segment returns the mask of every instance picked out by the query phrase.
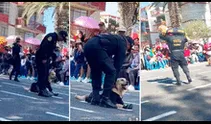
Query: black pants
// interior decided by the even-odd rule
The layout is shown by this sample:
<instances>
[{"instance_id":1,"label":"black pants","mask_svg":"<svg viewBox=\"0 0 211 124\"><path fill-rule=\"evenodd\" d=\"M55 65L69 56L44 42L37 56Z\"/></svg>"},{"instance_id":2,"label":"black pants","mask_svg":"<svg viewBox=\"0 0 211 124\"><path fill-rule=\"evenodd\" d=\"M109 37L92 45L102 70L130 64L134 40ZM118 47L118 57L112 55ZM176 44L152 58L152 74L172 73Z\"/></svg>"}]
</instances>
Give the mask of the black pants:
<instances>
[{"instance_id":1,"label":"black pants","mask_svg":"<svg viewBox=\"0 0 211 124\"><path fill-rule=\"evenodd\" d=\"M56 75L56 76L59 82L61 82L62 81L60 72L61 72L62 69L56 69L56 73L55 71Z\"/></svg>"},{"instance_id":2,"label":"black pants","mask_svg":"<svg viewBox=\"0 0 211 124\"><path fill-rule=\"evenodd\" d=\"M116 70L115 68L112 60L103 49L99 49L102 47L98 46L94 48L90 45L88 46L86 46L84 50L85 56L87 60L89 65L90 65L91 71L92 84L93 92L94 97L99 94L99 92L101 89L101 84L102 84L101 80L102 72L106 73L105 74L105 77L103 89L103 96L108 97L110 96L111 90L115 82L116 74Z\"/></svg>"},{"instance_id":3,"label":"black pants","mask_svg":"<svg viewBox=\"0 0 211 124\"><path fill-rule=\"evenodd\" d=\"M32 65L28 65L30 66L27 66L27 76L28 74L30 78L31 77L33 73Z\"/></svg>"},{"instance_id":4,"label":"black pants","mask_svg":"<svg viewBox=\"0 0 211 124\"><path fill-rule=\"evenodd\" d=\"M136 78L138 77L138 73L139 69L128 69L128 73L130 85L131 85L135 86L136 84Z\"/></svg>"},{"instance_id":5,"label":"black pants","mask_svg":"<svg viewBox=\"0 0 211 124\"><path fill-rule=\"evenodd\" d=\"M47 88L50 90L48 91L52 91L52 88L49 81L48 82L49 70L49 64L48 63L42 64L44 63L40 64L41 63L37 64L38 79L38 84L40 92L41 91L46 89Z\"/></svg>"},{"instance_id":6,"label":"black pants","mask_svg":"<svg viewBox=\"0 0 211 124\"><path fill-rule=\"evenodd\" d=\"M188 67L187 68L188 65L186 60L185 57L181 57L179 60L173 59L170 60L171 64L171 66L175 79L176 77L177 82L180 82L180 76L178 68L180 66L183 70L183 71L185 74L188 80L189 78L190 80L190 73Z\"/></svg>"},{"instance_id":7,"label":"black pants","mask_svg":"<svg viewBox=\"0 0 211 124\"><path fill-rule=\"evenodd\" d=\"M20 74L20 67L21 65L19 61L17 60L19 62L14 63L13 66L12 72L10 74L10 78L12 78L12 76L15 72L15 79L18 79L18 75Z\"/></svg>"}]
</instances>

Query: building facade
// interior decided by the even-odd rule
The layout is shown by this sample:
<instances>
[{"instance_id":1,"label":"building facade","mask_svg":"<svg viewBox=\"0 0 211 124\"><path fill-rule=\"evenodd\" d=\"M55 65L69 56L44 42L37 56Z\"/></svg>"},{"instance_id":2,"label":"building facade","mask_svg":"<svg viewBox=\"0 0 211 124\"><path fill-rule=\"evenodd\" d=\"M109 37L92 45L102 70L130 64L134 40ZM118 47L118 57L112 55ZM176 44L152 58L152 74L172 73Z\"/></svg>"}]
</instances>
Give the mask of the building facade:
<instances>
[{"instance_id":1,"label":"building facade","mask_svg":"<svg viewBox=\"0 0 211 124\"><path fill-rule=\"evenodd\" d=\"M45 34L46 28L43 24L43 15L38 16L36 15L35 15L30 19L29 24L26 24L26 21L23 17L22 19L23 7L24 2L0 2L0 36L4 36L6 37L10 35L18 35L25 39L29 37L34 37L38 35L39 34Z\"/></svg>"},{"instance_id":2,"label":"building facade","mask_svg":"<svg viewBox=\"0 0 211 124\"><path fill-rule=\"evenodd\" d=\"M109 23L108 23L110 19L115 20L117 24L118 22L119 24L120 18L120 17L108 14L109 13L101 12L100 15L100 21L105 23L106 27L110 26L109 25Z\"/></svg>"},{"instance_id":3,"label":"building facade","mask_svg":"<svg viewBox=\"0 0 211 124\"><path fill-rule=\"evenodd\" d=\"M211 4L207 2L200 2L196 3L192 2L182 2L181 11L181 16L182 18L181 23L183 28L188 22L195 20L203 20L209 26L211 26L211 9L210 11ZM162 3L156 7L153 7L149 8L150 5L141 9L145 9L147 14L148 28L146 25L145 29L149 28L149 36L148 38L151 44L154 44L157 38L159 38L158 27L160 25L161 19L166 21L167 28L168 27L172 26L171 25L168 8L168 6L166 6L164 13L163 11L163 7Z\"/></svg>"}]
</instances>

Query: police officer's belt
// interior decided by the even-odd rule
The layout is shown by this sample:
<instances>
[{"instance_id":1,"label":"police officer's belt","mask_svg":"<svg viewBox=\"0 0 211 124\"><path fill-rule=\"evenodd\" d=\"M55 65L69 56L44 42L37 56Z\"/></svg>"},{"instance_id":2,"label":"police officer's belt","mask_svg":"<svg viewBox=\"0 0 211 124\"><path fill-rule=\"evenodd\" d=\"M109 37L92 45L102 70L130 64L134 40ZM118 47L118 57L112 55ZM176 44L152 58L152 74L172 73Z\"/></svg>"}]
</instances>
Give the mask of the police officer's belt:
<instances>
[{"instance_id":1,"label":"police officer's belt","mask_svg":"<svg viewBox=\"0 0 211 124\"><path fill-rule=\"evenodd\" d=\"M178 49L180 50L171 50L174 51L185 51L182 49Z\"/></svg>"}]
</instances>

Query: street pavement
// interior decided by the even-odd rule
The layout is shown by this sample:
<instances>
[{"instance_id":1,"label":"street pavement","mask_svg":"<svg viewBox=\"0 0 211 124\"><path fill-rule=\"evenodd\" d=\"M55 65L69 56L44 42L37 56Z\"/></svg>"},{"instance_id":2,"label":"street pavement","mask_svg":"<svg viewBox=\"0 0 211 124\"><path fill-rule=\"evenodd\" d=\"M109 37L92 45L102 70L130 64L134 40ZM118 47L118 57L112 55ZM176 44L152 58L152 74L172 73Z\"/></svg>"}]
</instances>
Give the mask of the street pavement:
<instances>
[{"instance_id":1,"label":"street pavement","mask_svg":"<svg viewBox=\"0 0 211 124\"><path fill-rule=\"evenodd\" d=\"M106 108L98 106L91 105L83 101L80 101L76 100L74 96L77 94L80 95L85 95L90 93L91 91L91 84L89 83L87 84L79 82L73 81L70 82L71 86L71 95L70 110L71 116L70 114L71 121L126 121L135 120L139 119L139 108L140 102L139 98L140 96L138 91L131 92L127 92L123 98L124 103L128 103L133 104L133 111L117 110L119 109Z\"/></svg>"},{"instance_id":2,"label":"street pavement","mask_svg":"<svg viewBox=\"0 0 211 124\"><path fill-rule=\"evenodd\" d=\"M30 86L34 81L29 80L25 79L20 79L19 78L20 82L10 81L7 76L1 75L0 78L0 121L69 121L69 87L67 86L61 86L54 84L52 85L55 92L59 93L59 96L55 97L47 98L38 96L36 93L29 92L28 90Z\"/></svg>"},{"instance_id":3,"label":"street pavement","mask_svg":"<svg viewBox=\"0 0 211 124\"><path fill-rule=\"evenodd\" d=\"M141 91L142 89L141 96L141 120L146 121L211 121L211 108L210 110L211 102L211 67L207 66L207 62L202 63L198 63L190 65L189 66L190 71L193 81L191 84L187 84L183 83L180 87L175 85L176 81L171 70L171 68L156 70L149 71L145 71L145 70L141 72ZM184 82L188 82L187 81L186 77L181 68L180 67L180 72L181 78Z\"/></svg>"}]
</instances>

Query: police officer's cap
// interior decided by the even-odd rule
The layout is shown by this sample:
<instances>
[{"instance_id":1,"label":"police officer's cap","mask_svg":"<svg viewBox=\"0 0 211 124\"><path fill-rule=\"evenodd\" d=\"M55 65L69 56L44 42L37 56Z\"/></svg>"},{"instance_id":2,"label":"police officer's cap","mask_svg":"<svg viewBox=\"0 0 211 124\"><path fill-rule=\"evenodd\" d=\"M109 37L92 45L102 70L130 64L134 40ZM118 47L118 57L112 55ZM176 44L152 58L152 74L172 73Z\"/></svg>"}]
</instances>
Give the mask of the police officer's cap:
<instances>
[{"instance_id":1,"label":"police officer's cap","mask_svg":"<svg viewBox=\"0 0 211 124\"><path fill-rule=\"evenodd\" d=\"M67 38L66 38L68 35L69 34L65 31L60 31L59 34L63 39L64 43L65 42L67 41Z\"/></svg>"},{"instance_id":2,"label":"police officer's cap","mask_svg":"<svg viewBox=\"0 0 211 124\"><path fill-rule=\"evenodd\" d=\"M20 37L16 37L16 41L20 41L22 39Z\"/></svg>"}]
</instances>

